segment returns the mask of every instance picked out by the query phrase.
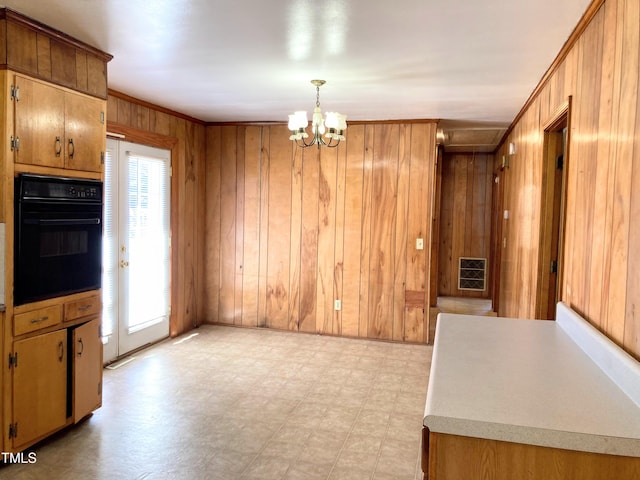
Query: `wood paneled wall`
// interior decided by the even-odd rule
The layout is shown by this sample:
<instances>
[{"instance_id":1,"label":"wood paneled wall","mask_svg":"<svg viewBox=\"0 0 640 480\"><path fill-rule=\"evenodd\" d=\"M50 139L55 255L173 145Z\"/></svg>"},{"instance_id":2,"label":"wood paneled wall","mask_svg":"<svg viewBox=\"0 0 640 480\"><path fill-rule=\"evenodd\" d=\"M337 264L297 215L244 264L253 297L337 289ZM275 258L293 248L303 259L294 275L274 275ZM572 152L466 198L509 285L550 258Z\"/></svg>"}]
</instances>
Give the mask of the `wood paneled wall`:
<instances>
[{"instance_id":1,"label":"wood paneled wall","mask_svg":"<svg viewBox=\"0 0 640 480\"><path fill-rule=\"evenodd\" d=\"M206 200L205 319L209 322L347 336L418 342L427 342L428 315L425 311L428 294L429 253L435 159L435 123L373 123L349 125L347 142L336 149L297 148L290 140L286 126L207 126ZM416 238L424 238L425 250L415 250ZM334 300L341 300L341 310L334 310Z\"/></svg>"},{"instance_id":2,"label":"wood paneled wall","mask_svg":"<svg viewBox=\"0 0 640 480\"><path fill-rule=\"evenodd\" d=\"M487 289L483 292L458 290L458 265L460 257L487 258L487 272L489 268L491 233L491 208L493 177L493 155L480 153L453 153L445 154L442 161L442 174L440 208L439 250L438 271L438 294L444 296L479 297L488 299L490 292L490 278L486 280Z\"/></svg>"},{"instance_id":3,"label":"wood paneled wall","mask_svg":"<svg viewBox=\"0 0 640 480\"><path fill-rule=\"evenodd\" d=\"M597 0L592 5L593 15L585 28L530 100L497 155L498 160L506 153L507 142L515 142L517 150L510 167L503 172L504 186L503 208L511 212L503 229L506 245L502 253L499 315L533 317L537 292L536 278L540 228L543 140L543 125L571 95L572 100L566 194L566 209L561 292L561 298L632 355L640 360L640 231L636 225L640 218L640 100L638 75L640 54L640 3L636 0Z\"/></svg>"},{"instance_id":4,"label":"wood paneled wall","mask_svg":"<svg viewBox=\"0 0 640 480\"><path fill-rule=\"evenodd\" d=\"M173 337L193 328L203 316L203 279L205 188L205 127L203 123L159 107L141 102L114 91L110 91L107 106L107 132L124 134L127 141L171 149L172 157L171 228L172 232L171 247L171 311L170 330Z\"/></svg>"}]
</instances>

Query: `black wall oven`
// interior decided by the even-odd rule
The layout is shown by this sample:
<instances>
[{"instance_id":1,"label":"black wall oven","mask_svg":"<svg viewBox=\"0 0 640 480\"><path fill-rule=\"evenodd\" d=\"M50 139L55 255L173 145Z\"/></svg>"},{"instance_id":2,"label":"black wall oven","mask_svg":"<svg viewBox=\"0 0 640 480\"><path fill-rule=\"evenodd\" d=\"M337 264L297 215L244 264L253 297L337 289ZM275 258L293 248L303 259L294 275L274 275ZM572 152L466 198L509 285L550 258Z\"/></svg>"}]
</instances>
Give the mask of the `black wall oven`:
<instances>
[{"instance_id":1,"label":"black wall oven","mask_svg":"<svg viewBox=\"0 0 640 480\"><path fill-rule=\"evenodd\" d=\"M101 283L102 239L102 182L95 180L76 179L22 174L15 179L15 237L14 304L19 305L31 302L99 288Z\"/></svg>"}]
</instances>

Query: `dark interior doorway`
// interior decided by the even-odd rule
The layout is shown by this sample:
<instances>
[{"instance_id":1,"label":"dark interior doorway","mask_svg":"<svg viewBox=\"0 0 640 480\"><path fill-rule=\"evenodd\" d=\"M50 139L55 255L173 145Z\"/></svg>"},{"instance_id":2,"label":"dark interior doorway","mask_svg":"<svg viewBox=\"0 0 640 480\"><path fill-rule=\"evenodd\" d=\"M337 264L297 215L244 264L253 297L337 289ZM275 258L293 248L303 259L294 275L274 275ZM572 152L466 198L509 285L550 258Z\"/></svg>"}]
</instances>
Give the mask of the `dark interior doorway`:
<instances>
[{"instance_id":1,"label":"dark interior doorway","mask_svg":"<svg viewBox=\"0 0 640 480\"><path fill-rule=\"evenodd\" d=\"M555 312L556 304L560 299L560 290L562 270L562 244L563 234L566 174L568 162L569 130L569 118L570 102L567 102L545 126L544 135L544 155L541 215L540 245L536 310L536 318L547 319L555 319Z\"/></svg>"}]
</instances>

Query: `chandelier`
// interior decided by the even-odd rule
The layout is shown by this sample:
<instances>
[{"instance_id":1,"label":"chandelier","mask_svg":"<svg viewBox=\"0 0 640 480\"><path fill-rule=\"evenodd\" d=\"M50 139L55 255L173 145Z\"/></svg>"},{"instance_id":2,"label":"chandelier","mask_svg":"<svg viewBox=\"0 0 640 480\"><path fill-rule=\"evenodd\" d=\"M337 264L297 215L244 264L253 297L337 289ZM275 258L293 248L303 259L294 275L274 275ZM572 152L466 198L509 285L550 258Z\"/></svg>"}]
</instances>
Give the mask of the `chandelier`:
<instances>
[{"instance_id":1,"label":"chandelier","mask_svg":"<svg viewBox=\"0 0 640 480\"><path fill-rule=\"evenodd\" d=\"M346 120L346 115L342 115L336 112L327 112L324 121L320 107L319 94L320 86L326 83L325 80L312 80L311 82L316 88L316 104L312 119L312 139L308 142L304 140L310 136L306 131L308 124L307 111L298 111L293 114L289 115L288 129L293 133L289 138L302 148L309 147L316 144L319 150L320 146L337 147L341 140L346 140L343 134L347 127ZM323 134L328 140L322 138Z\"/></svg>"}]
</instances>

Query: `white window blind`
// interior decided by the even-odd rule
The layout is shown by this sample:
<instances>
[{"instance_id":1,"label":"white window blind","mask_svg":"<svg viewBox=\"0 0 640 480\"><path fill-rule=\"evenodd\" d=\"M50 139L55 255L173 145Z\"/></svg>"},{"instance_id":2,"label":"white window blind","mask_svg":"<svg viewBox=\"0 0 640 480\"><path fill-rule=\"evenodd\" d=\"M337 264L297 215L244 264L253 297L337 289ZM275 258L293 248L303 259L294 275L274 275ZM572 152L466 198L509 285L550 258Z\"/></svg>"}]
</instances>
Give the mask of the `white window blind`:
<instances>
[{"instance_id":1,"label":"white window blind","mask_svg":"<svg viewBox=\"0 0 640 480\"><path fill-rule=\"evenodd\" d=\"M103 195L103 256L102 289L103 308L102 323L102 336L107 337L113 335L115 326L117 299L118 240L117 235L117 215L114 210L117 205L117 182L113 182L117 177L117 153L109 145L106 150Z\"/></svg>"},{"instance_id":2,"label":"white window blind","mask_svg":"<svg viewBox=\"0 0 640 480\"><path fill-rule=\"evenodd\" d=\"M169 261L169 236L170 232L169 217L169 164L167 160L140 155L129 151L127 157L129 183L128 188L128 231L129 257L136 260L129 263L129 280L135 287L136 294L129 298L129 328L130 332L161 320L169 314L169 280L168 271L165 267Z\"/></svg>"}]
</instances>

